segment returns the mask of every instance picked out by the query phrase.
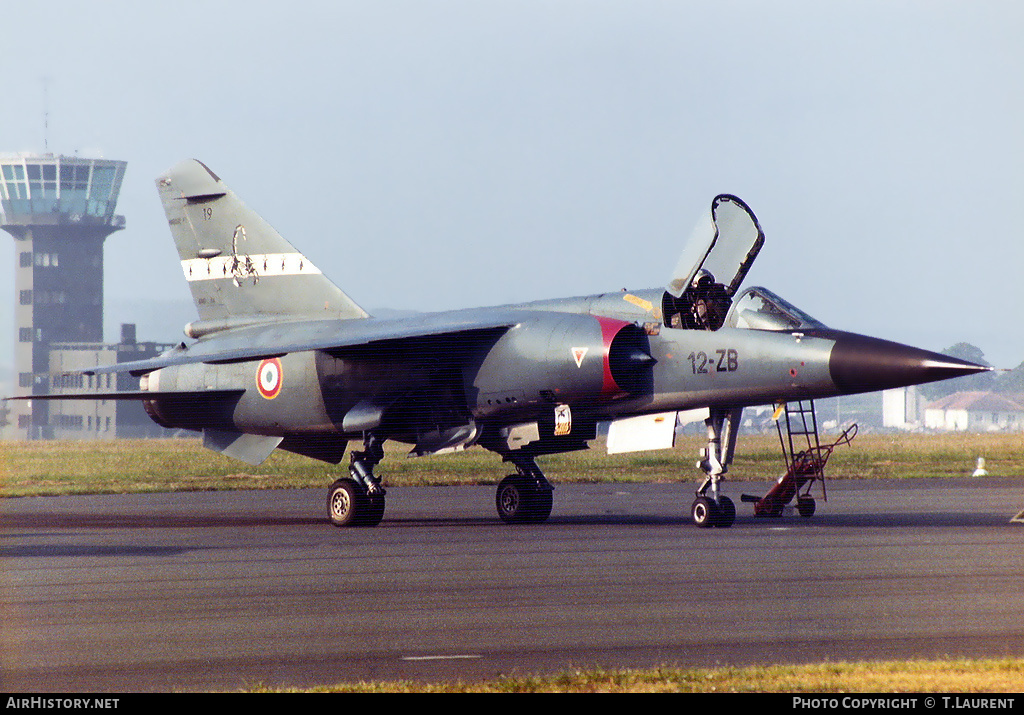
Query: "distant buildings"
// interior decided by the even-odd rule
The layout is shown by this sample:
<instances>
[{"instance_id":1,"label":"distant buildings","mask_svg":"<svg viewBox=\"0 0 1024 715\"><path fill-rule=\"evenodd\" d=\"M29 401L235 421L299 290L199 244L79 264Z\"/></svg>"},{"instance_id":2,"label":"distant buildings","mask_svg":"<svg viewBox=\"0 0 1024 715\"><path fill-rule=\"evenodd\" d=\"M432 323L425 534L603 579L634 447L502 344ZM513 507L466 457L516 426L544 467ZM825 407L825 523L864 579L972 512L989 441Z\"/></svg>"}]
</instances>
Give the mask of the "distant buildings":
<instances>
[{"instance_id":1,"label":"distant buildings","mask_svg":"<svg viewBox=\"0 0 1024 715\"><path fill-rule=\"evenodd\" d=\"M126 166L126 162L65 156L20 154L0 157L0 227L14 237L16 257L14 294L15 330L15 395L46 394L74 387L102 391L138 389L137 378L119 377L113 388L97 384L77 385L80 376L53 376L65 371L157 354L165 345L135 343L134 326L123 326L121 344L103 345L103 243L109 235L126 227L124 217L114 213ZM10 401L5 436L23 439L45 439L58 437L103 438L153 433L152 424L138 403L122 407L109 400L105 401Z\"/></svg>"},{"instance_id":2,"label":"distant buildings","mask_svg":"<svg viewBox=\"0 0 1024 715\"><path fill-rule=\"evenodd\" d=\"M924 411L924 425L926 429L948 431L980 432L997 431L1024 431L1024 406L1006 397L990 392L958 392L929 404Z\"/></svg>"},{"instance_id":3,"label":"distant buildings","mask_svg":"<svg viewBox=\"0 0 1024 715\"><path fill-rule=\"evenodd\" d=\"M933 401L926 401L915 387L888 390L883 393L883 427L893 429L974 432L1024 432L1024 405L1010 397L987 391L960 391Z\"/></svg>"},{"instance_id":4,"label":"distant buildings","mask_svg":"<svg viewBox=\"0 0 1024 715\"><path fill-rule=\"evenodd\" d=\"M926 401L919 389L915 386L886 390L882 392L882 426L886 428L905 429L918 428L922 424Z\"/></svg>"}]
</instances>

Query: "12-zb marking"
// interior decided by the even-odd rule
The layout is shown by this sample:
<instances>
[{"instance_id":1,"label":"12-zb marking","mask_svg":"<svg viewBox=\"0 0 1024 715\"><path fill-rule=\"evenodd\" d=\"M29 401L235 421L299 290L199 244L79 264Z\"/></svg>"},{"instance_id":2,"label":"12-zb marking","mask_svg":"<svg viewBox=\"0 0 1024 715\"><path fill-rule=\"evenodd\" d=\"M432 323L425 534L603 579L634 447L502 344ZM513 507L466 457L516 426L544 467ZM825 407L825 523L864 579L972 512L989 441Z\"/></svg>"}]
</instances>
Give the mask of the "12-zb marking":
<instances>
[{"instance_id":1,"label":"12-zb marking","mask_svg":"<svg viewBox=\"0 0 1024 715\"><path fill-rule=\"evenodd\" d=\"M714 351L717 356L717 362L714 355L710 356L702 351L689 353L688 358L691 363L692 374L709 374L713 372L735 372L738 368L738 351L734 349L719 349Z\"/></svg>"}]
</instances>

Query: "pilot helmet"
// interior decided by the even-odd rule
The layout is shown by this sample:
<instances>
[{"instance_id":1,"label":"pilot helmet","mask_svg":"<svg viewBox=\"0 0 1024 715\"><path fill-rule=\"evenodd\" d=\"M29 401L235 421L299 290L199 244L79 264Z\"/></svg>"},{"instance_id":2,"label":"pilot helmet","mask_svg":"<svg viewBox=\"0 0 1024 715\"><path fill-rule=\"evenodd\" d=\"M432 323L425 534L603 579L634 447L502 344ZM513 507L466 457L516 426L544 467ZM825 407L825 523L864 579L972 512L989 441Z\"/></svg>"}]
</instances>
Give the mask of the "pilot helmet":
<instances>
[{"instance_id":1,"label":"pilot helmet","mask_svg":"<svg viewBox=\"0 0 1024 715\"><path fill-rule=\"evenodd\" d=\"M705 269L700 269L695 275L692 282L692 286L696 288L710 286L716 282L712 273Z\"/></svg>"}]
</instances>

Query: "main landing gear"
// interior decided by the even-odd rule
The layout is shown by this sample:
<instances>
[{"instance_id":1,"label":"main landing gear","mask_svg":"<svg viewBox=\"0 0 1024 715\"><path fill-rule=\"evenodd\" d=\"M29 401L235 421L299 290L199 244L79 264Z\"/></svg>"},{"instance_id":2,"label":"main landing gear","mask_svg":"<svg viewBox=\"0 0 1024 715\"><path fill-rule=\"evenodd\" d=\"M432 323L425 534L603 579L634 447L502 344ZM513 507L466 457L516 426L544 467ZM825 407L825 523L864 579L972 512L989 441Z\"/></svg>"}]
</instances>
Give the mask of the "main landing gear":
<instances>
[{"instance_id":1,"label":"main landing gear","mask_svg":"<svg viewBox=\"0 0 1024 715\"><path fill-rule=\"evenodd\" d=\"M364 450L352 452L348 477L337 480L330 487L327 498L327 511L332 524L339 527L356 526L376 526L382 519L385 509L385 491L379 478L373 474L373 469L384 457L381 438L367 432L364 438ZM498 486L495 501L499 518L506 523L541 523L549 518L553 504L553 487L536 463L532 455L525 455L518 452L504 458L516 467L517 473L504 478Z\"/></svg>"},{"instance_id":2,"label":"main landing gear","mask_svg":"<svg viewBox=\"0 0 1024 715\"><path fill-rule=\"evenodd\" d=\"M518 456L507 458L516 466L517 474L506 476L499 484L496 494L496 507L500 519L507 523L539 523L548 520L553 504L553 487L536 464L533 456Z\"/></svg>"},{"instance_id":3,"label":"main landing gear","mask_svg":"<svg viewBox=\"0 0 1024 715\"><path fill-rule=\"evenodd\" d=\"M364 451L352 453L349 471L350 477L337 480L331 486L328 493L327 504L328 513L331 523L338 527L353 526L376 526L382 519L385 509L385 491L378 477L373 474L373 469L383 458L383 441L368 433L364 439Z\"/></svg>"}]
</instances>

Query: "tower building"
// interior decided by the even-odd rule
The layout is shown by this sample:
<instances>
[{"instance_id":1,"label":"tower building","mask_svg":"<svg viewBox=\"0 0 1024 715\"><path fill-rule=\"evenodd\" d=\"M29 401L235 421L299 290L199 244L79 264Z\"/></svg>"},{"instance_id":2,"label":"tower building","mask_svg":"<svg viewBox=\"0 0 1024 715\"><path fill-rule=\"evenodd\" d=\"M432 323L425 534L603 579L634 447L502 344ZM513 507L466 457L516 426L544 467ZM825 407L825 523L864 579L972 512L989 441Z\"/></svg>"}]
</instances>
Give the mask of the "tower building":
<instances>
[{"instance_id":1,"label":"tower building","mask_svg":"<svg viewBox=\"0 0 1024 715\"><path fill-rule=\"evenodd\" d=\"M103 242L109 235L125 227L125 218L114 213L127 162L43 154L0 157L0 226L15 238L15 347L16 395L50 393L51 348L57 343L103 343ZM20 437L34 439L54 437L48 401L13 401L10 418Z\"/></svg>"}]
</instances>

